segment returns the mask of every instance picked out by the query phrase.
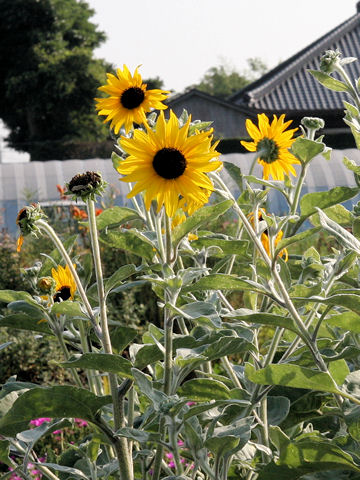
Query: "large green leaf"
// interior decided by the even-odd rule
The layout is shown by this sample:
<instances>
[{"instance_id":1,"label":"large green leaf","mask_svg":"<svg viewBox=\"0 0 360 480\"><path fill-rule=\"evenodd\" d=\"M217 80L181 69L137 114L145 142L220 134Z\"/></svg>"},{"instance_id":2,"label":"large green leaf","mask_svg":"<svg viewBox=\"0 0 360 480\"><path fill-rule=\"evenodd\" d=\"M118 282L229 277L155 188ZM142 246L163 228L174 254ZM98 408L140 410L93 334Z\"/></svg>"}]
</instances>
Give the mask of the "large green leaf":
<instances>
[{"instance_id":1,"label":"large green leaf","mask_svg":"<svg viewBox=\"0 0 360 480\"><path fill-rule=\"evenodd\" d=\"M35 418L43 417L58 418L68 417L73 418L81 418L96 423L96 416L100 408L112 402L111 396L99 397L87 390L71 386L62 386L44 387L34 388L23 393L15 402L7 413L0 420L0 434L6 436L14 436L18 433L27 429L29 421Z\"/></svg>"},{"instance_id":2,"label":"large green leaf","mask_svg":"<svg viewBox=\"0 0 360 480\"><path fill-rule=\"evenodd\" d=\"M199 301L197 302L192 302L181 306L181 308L175 308L170 305L167 305L169 309L173 310L174 314L182 313L185 318L193 320L197 323L204 324L215 327L220 328L221 326L221 320L218 313L212 303Z\"/></svg>"},{"instance_id":3,"label":"large green leaf","mask_svg":"<svg viewBox=\"0 0 360 480\"><path fill-rule=\"evenodd\" d=\"M231 177L235 182L238 186L241 192L243 189L243 176L239 167L230 162L224 161L223 162L224 167Z\"/></svg>"},{"instance_id":4,"label":"large green leaf","mask_svg":"<svg viewBox=\"0 0 360 480\"><path fill-rule=\"evenodd\" d=\"M9 466L12 466L12 463L9 457L10 451L10 442L7 440L0 440L0 462L1 462Z\"/></svg>"},{"instance_id":5,"label":"large green leaf","mask_svg":"<svg viewBox=\"0 0 360 480\"><path fill-rule=\"evenodd\" d=\"M254 313L250 310L244 309L238 309L240 310L235 310L226 315L226 318L232 319L233 318L239 319L243 321L248 323L252 323L264 325L269 325L284 328L292 331L299 334L298 330L295 323L292 318L287 317L268 313Z\"/></svg>"},{"instance_id":6,"label":"large green leaf","mask_svg":"<svg viewBox=\"0 0 360 480\"><path fill-rule=\"evenodd\" d=\"M334 221L327 216L324 212L318 209L319 219L321 226L331 234L335 236L340 244L344 247L352 250L358 254L360 254L360 242L354 235Z\"/></svg>"},{"instance_id":7,"label":"large green leaf","mask_svg":"<svg viewBox=\"0 0 360 480\"><path fill-rule=\"evenodd\" d=\"M347 331L351 331L355 333L360 333L360 306L359 308L359 313L351 312L348 311L343 313L332 315L325 318L325 322L330 325L336 327L343 329Z\"/></svg>"},{"instance_id":8,"label":"large green leaf","mask_svg":"<svg viewBox=\"0 0 360 480\"><path fill-rule=\"evenodd\" d=\"M323 152L325 148L325 144L321 142L317 142L300 136L296 138L295 142L291 145L291 152L300 160L304 163L307 163L313 159L317 155Z\"/></svg>"},{"instance_id":9,"label":"large green leaf","mask_svg":"<svg viewBox=\"0 0 360 480\"><path fill-rule=\"evenodd\" d=\"M107 372L116 373L123 377L132 378L131 370L132 366L131 362L125 358L117 355L102 353L86 353L76 357L72 358L66 362L60 364L65 367L72 368L92 369Z\"/></svg>"},{"instance_id":10,"label":"large green leaf","mask_svg":"<svg viewBox=\"0 0 360 480\"><path fill-rule=\"evenodd\" d=\"M223 335L216 343L212 343L205 348L201 351L201 355L205 357L208 361L212 361L220 358L224 356L243 353L251 351L255 348L253 344L242 338L236 337L237 336L226 335L225 330Z\"/></svg>"},{"instance_id":11,"label":"large green leaf","mask_svg":"<svg viewBox=\"0 0 360 480\"><path fill-rule=\"evenodd\" d=\"M351 227L354 220L354 216L347 208L340 204L336 204L324 210L324 213L332 220L344 227L349 228ZM318 227L321 225L319 217L319 214L312 215L310 220L312 224Z\"/></svg>"},{"instance_id":12,"label":"large green leaf","mask_svg":"<svg viewBox=\"0 0 360 480\"><path fill-rule=\"evenodd\" d=\"M33 300L31 296L28 292L22 291L2 290L0 290L0 303L2 302L7 304L16 301L23 300L33 302Z\"/></svg>"},{"instance_id":13,"label":"large green leaf","mask_svg":"<svg viewBox=\"0 0 360 480\"><path fill-rule=\"evenodd\" d=\"M139 232L133 229L129 230L124 229L121 231L105 231L101 232L100 236L100 240L111 247L118 248L127 251L147 260L150 261L153 259L155 252L154 245L143 235Z\"/></svg>"},{"instance_id":14,"label":"large green leaf","mask_svg":"<svg viewBox=\"0 0 360 480\"><path fill-rule=\"evenodd\" d=\"M275 252L274 257L277 257L281 251L283 249L287 247L292 244L300 242L303 240L308 238L316 233L320 232L320 227L319 227L311 229L307 229L307 230L283 239L279 242L277 243Z\"/></svg>"},{"instance_id":15,"label":"large green leaf","mask_svg":"<svg viewBox=\"0 0 360 480\"><path fill-rule=\"evenodd\" d=\"M160 442L160 435L159 433L149 432L142 430L134 429L136 428L123 427L116 432L116 435L123 437L125 437L140 443L155 442Z\"/></svg>"},{"instance_id":16,"label":"large green leaf","mask_svg":"<svg viewBox=\"0 0 360 480\"><path fill-rule=\"evenodd\" d=\"M289 412L290 408L290 402L289 398L282 396L267 396L267 409L268 421L269 425L275 426L280 424L287 416Z\"/></svg>"},{"instance_id":17,"label":"large green leaf","mask_svg":"<svg viewBox=\"0 0 360 480\"><path fill-rule=\"evenodd\" d=\"M47 462L36 464L38 463L34 462L34 465L42 465L52 470L61 472L67 475L66 479L67 478L75 478L77 477L83 480L88 480L89 478L85 473L80 470L76 468L65 466L53 463L47 463Z\"/></svg>"},{"instance_id":18,"label":"large green leaf","mask_svg":"<svg viewBox=\"0 0 360 480\"><path fill-rule=\"evenodd\" d=\"M51 312L55 314L62 314L68 316L69 318L73 318L88 319L86 313L82 310L80 302L76 302L67 300L67 301L60 302L56 302L52 307Z\"/></svg>"},{"instance_id":19,"label":"large green leaf","mask_svg":"<svg viewBox=\"0 0 360 480\"><path fill-rule=\"evenodd\" d=\"M353 188L351 187L342 186L331 189L325 193L323 192L316 192L310 193L303 195L300 201L301 217L307 218L317 212L317 208L324 209L336 204L344 202L352 198L358 194L360 190L356 187Z\"/></svg>"},{"instance_id":20,"label":"large green leaf","mask_svg":"<svg viewBox=\"0 0 360 480\"><path fill-rule=\"evenodd\" d=\"M218 251L214 251L211 255L215 257L221 257L225 254L226 255L237 255L243 257L248 257L247 250L250 243L246 240L231 240L218 238L215 236L203 236L191 242L192 247L200 249L204 247L207 248L214 247L218 247L221 249L222 253Z\"/></svg>"},{"instance_id":21,"label":"large green leaf","mask_svg":"<svg viewBox=\"0 0 360 480\"><path fill-rule=\"evenodd\" d=\"M307 71L312 74L320 84L329 89L334 91L345 92L349 92L349 87L343 82L334 78L330 75L321 71L308 69L310 70Z\"/></svg>"},{"instance_id":22,"label":"large green leaf","mask_svg":"<svg viewBox=\"0 0 360 480\"><path fill-rule=\"evenodd\" d=\"M269 365L264 368L257 370L250 364L246 364L245 371L246 377L251 381L257 384L264 385L280 385L290 387L307 389L321 391L331 393L340 393L330 376L326 373L314 370L296 365L282 364Z\"/></svg>"},{"instance_id":23,"label":"large green leaf","mask_svg":"<svg viewBox=\"0 0 360 480\"><path fill-rule=\"evenodd\" d=\"M228 456L236 451L241 449L248 441L251 435L251 425L253 422L253 417L245 417L231 425L216 427L209 438L206 439L205 446L211 450L216 455L221 457L224 456Z\"/></svg>"},{"instance_id":24,"label":"large green leaf","mask_svg":"<svg viewBox=\"0 0 360 480\"><path fill-rule=\"evenodd\" d=\"M230 200L226 200L222 202L215 205L202 207L196 211L183 223L174 228L172 235L173 244L176 245L189 233L194 231L202 226L206 225L213 220L214 220L225 213L232 206L233 202Z\"/></svg>"},{"instance_id":25,"label":"large green leaf","mask_svg":"<svg viewBox=\"0 0 360 480\"><path fill-rule=\"evenodd\" d=\"M30 303L24 300L18 300L8 304L8 309L13 312L21 312L26 314L30 316L34 320L40 321L47 318L47 314L45 313L43 308L39 304Z\"/></svg>"},{"instance_id":26,"label":"large green leaf","mask_svg":"<svg viewBox=\"0 0 360 480\"><path fill-rule=\"evenodd\" d=\"M141 218L136 210L131 209L126 207L115 206L110 208L105 209L101 214L97 216L96 221L97 226L98 230L102 230L108 227L112 228L116 226L122 225L133 219L139 219Z\"/></svg>"},{"instance_id":27,"label":"large green leaf","mask_svg":"<svg viewBox=\"0 0 360 480\"><path fill-rule=\"evenodd\" d=\"M111 342L115 353L120 353L134 340L138 333L136 329L129 327L120 326L110 332Z\"/></svg>"},{"instance_id":28,"label":"large green leaf","mask_svg":"<svg viewBox=\"0 0 360 480\"><path fill-rule=\"evenodd\" d=\"M122 282L133 274L141 272L144 268L143 266L137 267L133 264L128 264L130 265L125 265L120 267L112 276L106 279L104 283L105 293L107 294L118 287Z\"/></svg>"},{"instance_id":29,"label":"large green leaf","mask_svg":"<svg viewBox=\"0 0 360 480\"><path fill-rule=\"evenodd\" d=\"M336 294L326 298L318 297L311 297L306 300L317 303L322 303L336 307L344 307L360 315L360 298L359 294L353 293L346 294L340 293L342 294Z\"/></svg>"},{"instance_id":30,"label":"large green leaf","mask_svg":"<svg viewBox=\"0 0 360 480\"><path fill-rule=\"evenodd\" d=\"M220 274L210 274L212 275L205 276L193 284L189 286L184 288L185 292L191 291L204 290L241 290L239 291L248 290L255 291L255 292L268 294L268 291L261 285L251 281L247 279L237 277L232 275Z\"/></svg>"},{"instance_id":31,"label":"large green leaf","mask_svg":"<svg viewBox=\"0 0 360 480\"><path fill-rule=\"evenodd\" d=\"M230 391L226 385L220 381L211 379L203 378L194 378L186 382L178 389L177 393L181 396L183 396L196 402L204 402L214 400L222 400L230 398Z\"/></svg>"},{"instance_id":32,"label":"large green leaf","mask_svg":"<svg viewBox=\"0 0 360 480\"><path fill-rule=\"evenodd\" d=\"M16 329L26 330L31 331L48 334L52 334L52 333L47 323L32 317L24 313L15 313L17 314L8 315L0 318L0 327L8 327Z\"/></svg>"}]
</instances>

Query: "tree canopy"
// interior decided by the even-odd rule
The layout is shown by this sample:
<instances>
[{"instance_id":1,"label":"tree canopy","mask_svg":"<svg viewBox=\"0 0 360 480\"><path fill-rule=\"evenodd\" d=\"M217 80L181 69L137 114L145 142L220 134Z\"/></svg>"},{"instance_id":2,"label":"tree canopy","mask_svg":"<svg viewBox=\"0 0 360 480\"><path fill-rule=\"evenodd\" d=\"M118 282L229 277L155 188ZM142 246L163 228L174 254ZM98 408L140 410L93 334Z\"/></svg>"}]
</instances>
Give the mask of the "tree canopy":
<instances>
[{"instance_id":1,"label":"tree canopy","mask_svg":"<svg viewBox=\"0 0 360 480\"><path fill-rule=\"evenodd\" d=\"M62 150L64 143L71 141L102 141L108 137L108 129L103 126L94 109L94 100L98 86L105 82L105 73L111 66L93 58L93 50L104 41L105 35L88 19L95 13L84 0L0 0L1 11L0 26L0 86L2 93L0 97L0 116L10 131L7 141L12 148L30 153L32 159L65 158Z\"/></svg>"},{"instance_id":2,"label":"tree canopy","mask_svg":"<svg viewBox=\"0 0 360 480\"><path fill-rule=\"evenodd\" d=\"M202 78L199 84L191 86L190 88L196 88L204 92L224 99L243 88L250 83L265 73L268 69L267 65L260 59L255 57L247 59L248 69L239 72L234 67L224 64L212 67L208 69Z\"/></svg>"}]
</instances>

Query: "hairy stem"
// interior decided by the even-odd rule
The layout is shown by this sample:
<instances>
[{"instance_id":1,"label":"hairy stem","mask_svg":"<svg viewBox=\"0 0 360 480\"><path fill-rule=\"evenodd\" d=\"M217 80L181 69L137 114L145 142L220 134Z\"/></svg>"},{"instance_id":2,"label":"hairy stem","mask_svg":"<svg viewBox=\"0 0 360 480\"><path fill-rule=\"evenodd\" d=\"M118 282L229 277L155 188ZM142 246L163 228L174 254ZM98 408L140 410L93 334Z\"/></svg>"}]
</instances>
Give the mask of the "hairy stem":
<instances>
[{"instance_id":1,"label":"hairy stem","mask_svg":"<svg viewBox=\"0 0 360 480\"><path fill-rule=\"evenodd\" d=\"M112 348L107 318L106 302L100 253L97 228L96 224L95 203L92 199L88 199L87 204L88 209L89 225L96 278L100 312L100 322L102 346L105 353L112 354ZM127 440L126 438L120 436L116 441L114 446L117 454L119 464L119 468L121 480L133 480L133 473ZM116 374L110 372L108 375L113 403L114 425L115 431L125 426L124 419L124 397L118 395L118 383Z\"/></svg>"}]
</instances>

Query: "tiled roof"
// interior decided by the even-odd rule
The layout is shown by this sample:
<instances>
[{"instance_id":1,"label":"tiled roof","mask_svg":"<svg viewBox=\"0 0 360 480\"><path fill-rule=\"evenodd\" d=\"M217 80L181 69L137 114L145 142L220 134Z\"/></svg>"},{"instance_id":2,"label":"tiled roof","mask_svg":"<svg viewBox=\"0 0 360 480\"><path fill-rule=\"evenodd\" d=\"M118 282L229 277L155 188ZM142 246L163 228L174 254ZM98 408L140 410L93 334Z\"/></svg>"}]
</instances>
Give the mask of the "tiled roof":
<instances>
[{"instance_id":1,"label":"tiled roof","mask_svg":"<svg viewBox=\"0 0 360 480\"><path fill-rule=\"evenodd\" d=\"M179 103L183 104L186 101L196 97L202 98L202 99L211 103L217 104L229 109L232 109L245 114L249 114L249 110L246 106L240 105L203 92L195 88L189 90L184 93L179 93L174 95L170 97L166 103L172 108Z\"/></svg>"},{"instance_id":2,"label":"tiled roof","mask_svg":"<svg viewBox=\"0 0 360 480\"><path fill-rule=\"evenodd\" d=\"M345 66L351 79L356 79L360 76L360 12L356 14L293 56L270 71L265 75L227 99L239 105L261 110L283 111L330 110L343 109L343 101L348 99L347 93L329 91L318 83L307 70L310 69L319 70L319 57L327 50L334 50L339 49L343 57L355 57L359 60Z\"/></svg>"}]
</instances>

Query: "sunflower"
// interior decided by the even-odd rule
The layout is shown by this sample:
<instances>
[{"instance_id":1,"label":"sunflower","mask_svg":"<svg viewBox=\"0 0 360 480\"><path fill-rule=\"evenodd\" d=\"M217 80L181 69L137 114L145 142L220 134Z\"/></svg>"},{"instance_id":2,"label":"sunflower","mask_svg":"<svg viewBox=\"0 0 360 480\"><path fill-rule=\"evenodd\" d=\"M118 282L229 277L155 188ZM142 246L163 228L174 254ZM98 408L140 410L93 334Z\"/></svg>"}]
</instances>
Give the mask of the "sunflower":
<instances>
[{"instance_id":1,"label":"sunflower","mask_svg":"<svg viewBox=\"0 0 360 480\"><path fill-rule=\"evenodd\" d=\"M261 235L261 242L269 257L271 257L270 241L268 229L266 228ZM279 231L276 236L274 243L274 247L276 248L278 244L281 240L283 236L283 231ZM286 247L279 252L279 256L284 258L285 261L288 261L288 252ZM258 213L258 220L261 221L263 220L263 215L268 214L264 208L259 208ZM249 220L254 229L254 213L249 213Z\"/></svg>"},{"instance_id":2,"label":"sunflower","mask_svg":"<svg viewBox=\"0 0 360 480\"><path fill-rule=\"evenodd\" d=\"M265 114L258 114L258 127L249 119L246 120L246 128L253 142L241 141L241 143L248 151L257 152L258 163L263 166L263 179L268 180L270 175L275 180L284 180L284 172L287 176L290 172L296 177L296 171L292 165L301 163L288 150L294 141L293 135L297 128L285 131L292 122L291 120L284 123L285 114L281 114L279 120L275 114L271 123Z\"/></svg>"},{"instance_id":3,"label":"sunflower","mask_svg":"<svg viewBox=\"0 0 360 480\"><path fill-rule=\"evenodd\" d=\"M75 281L71 272L68 265L64 268L59 264L57 270L53 267L51 272L52 276L56 283L55 288L56 292L53 298L54 302L58 302L68 300L68 299L73 300L76 289Z\"/></svg>"},{"instance_id":4,"label":"sunflower","mask_svg":"<svg viewBox=\"0 0 360 480\"><path fill-rule=\"evenodd\" d=\"M161 103L166 98L169 92L158 89L147 90L147 85L143 83L137 67L132 75L125 64L122 70L117 68L117 76L107 73L107 84L98 89L110 95L110 97L104 98L96 98L98 114L107 116L103 123L110 121L110 125L114 130L116 135L120 129L124 124L127 133L132 129L133 123L141 124L146 122L146 118L145 113L149 112L153 109L163 110L168 107Z\"/></svg>"},{"instance_id":5,"label":"sunflower","mask_svg":"<svg viewBox=\"0 0 360 480\"><path fill-rule=\"evenodd\" d=\"M223 164L219 161L211 161L214 157L218 157L219 153L215 151L211 144L212 138L212 130L208 131L196 132L193 136L188 136L191 118L181 127L175 114L170 110L170 117L167 122L162 111L157 120L154 131L146 124L146 132L135 130L133 138L121 138L120 145L130 155L117 166L118 172L126 176L120 180L127 182L137 182L127 198L130 198L141 192L145 192L144 196L146 209L150 208L152 200L157 199L158 213L163 205L168 216L173 217L178 209L180 196L184 198L186 202L193 202L202 205L208 202L208 192L213 190L213 184L206 174L217 169Z\"/></svg>"}]
</instances>

